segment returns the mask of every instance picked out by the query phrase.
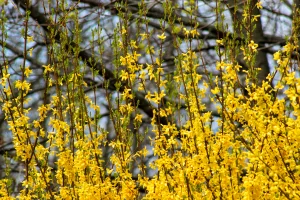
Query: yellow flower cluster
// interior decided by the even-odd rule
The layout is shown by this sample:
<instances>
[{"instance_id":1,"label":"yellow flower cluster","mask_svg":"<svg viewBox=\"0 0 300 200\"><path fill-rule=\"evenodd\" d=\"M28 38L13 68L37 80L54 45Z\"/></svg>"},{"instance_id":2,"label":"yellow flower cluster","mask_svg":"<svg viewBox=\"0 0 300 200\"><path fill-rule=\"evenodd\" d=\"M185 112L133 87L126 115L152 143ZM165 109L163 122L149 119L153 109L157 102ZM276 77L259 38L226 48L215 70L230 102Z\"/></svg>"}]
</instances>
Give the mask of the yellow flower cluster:
<instances>
[{"instance_id":1,"label":"yellow flower cluster","mask_svg":"<svg viewBox=\"0 0 300 200\"><path fill-rule=\"evenodd\" d=\"M114 94L110 94L109 80L104 80L107 109L110 121L109 126L110 134L101 127L102 119L96 85L92 94L84 92L88 86L83 79L84 70L91 72L78 65L71 69L59 63L43 65L45 81L48 83L46 92L54 87L50 102L44 102L31 109L25 106L30 100L28 94L32 86L29 80L32 70L28 67L22 67L22 79L13 81L7 66L2 68L1 89L1 105L12 136L17 159L21 161L25 173L18 199L137 199L141 197L140 191L145 190L144 199L298 199L300 195L300 156L299 152L300 140L300 78L293 66L292 57L298 48L297 43L289 43L273 55L278 65L275 69L279 79L272 83L275 74L271 74L258 85L255 81L255 73L250 73L251 69L242 71L246 74L245 83L241 83L241 68L232 52L227 50L214 65L214 75L209 73L200 53L196 52L191 39L199 35L196 28L190 30L184 29L185 43L179 40L174 40L178 53L174 61L175 69L170 74L165 68L163 49L167 31L157 35L147 31L136 36L142 41L131 40L130 29L125 19L124 25L115 36L115 68L113 85L116 89ZM236 49L242 51L247 64L253 64L258 51L258 44L248 38L245 45ZM5 178L0 181L0 197L4 199L13 199L8 189L11 179ZM144 45L151 37L158 43L141 50L140 45ZM216 41L217 45L227 47L228 37ZM187 12L192 12L194 1L189 1ZM259 0L255 6L259 9L263 8ZM148 106L141 111L140 103ZM153 153L154 161L146 157ZM156 172L153 176L149 176L149 170ZM244 18L249 17L249 12L244 12ZM54 57L60 62L63 56ZM253 16L253 21L257 20L258 16ZM28 42L34 40L29 35ZM167 26L161 23L162 30ZM148 137L149 128L152 137Z\"/></svg>"}]
</instances>

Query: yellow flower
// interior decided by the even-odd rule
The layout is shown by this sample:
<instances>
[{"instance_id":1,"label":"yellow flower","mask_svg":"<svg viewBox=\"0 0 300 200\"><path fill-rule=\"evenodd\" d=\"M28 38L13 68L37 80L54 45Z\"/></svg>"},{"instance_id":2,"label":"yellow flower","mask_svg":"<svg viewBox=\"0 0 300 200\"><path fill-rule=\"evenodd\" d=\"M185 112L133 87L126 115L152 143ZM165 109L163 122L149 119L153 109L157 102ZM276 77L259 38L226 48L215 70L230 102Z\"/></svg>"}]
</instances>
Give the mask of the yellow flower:
<instances>
[{"instance_id":1,"label":"yellow flower","mask_svg":"<svg viewBox=\"0 0 300 200\"><path fill-rule=\"evenodd\" d=\"M281 84L280 80L275 87L275 89L280 89L280 90L284 88L285 87Z\"/></svg>"},{"instance_id":2,"label":"yellow flower","mask_svg":"<svg viewBox=\"0 0 300 200\"><path fill-rule=\"evenodd\" d=\"M165 111L166 110L161 110L160 113L161 118L162 117L166 117L167 115Z\"/></svg>"},{"instance_id":3,"label":"yellow flower","mask_svg":"<svg viewBox=\"0 0 300 200\"><path fill-rule=\"evenodd\" d=\"M55 69L51 68L50 64L46 65L41 66L45 68L45 69L44 73L51 72L55 71L53 70Z\"/></svg>"},{"instance_id":4,"label":"yellow flower","mask_svg":"<svg viewBox=\"0 0 300 200\"><path fill-rule=\"evenodd\" d=\"M164 33L160 34L162 35L158 35L158 38L163 41L164 41L166 37Z\"/></svg>"},{"instance_id":5,"label":"yellow flower","mask_svg":"<svg viewBox=\"0 0 300 200\"><path fill-rule=\"evenodd\" d=\"M146 33L142 33L139 35L143 38L141 39L144 40L148 38L150 36Z\"/></svg>"},{"instance_id":6,"label":"yellow flower","mask_svg":"<svg viewBox=\"0 0 300 200\"><path fill-rule=\"evenodd\" d=\"M145 99L150 100L151 100L152 94L148 91L147 95L145 95Z\"/></svg>"},{"instance_id":7,"label":"yellow flower","mask_svg":"<svg viewBox=\"0 0 300 200\"><path fill-rule=\"evenodd\" d=\"M11 101L5 101L4 105L3 103L2 106L2 110L7 113L8 113L10 109L12 106L12 105Z\"/></svg>"},{"instance_id":8,"label":"yellow flower","mask_svg":"<svg viewBox=\"0 0 300 200\"><path fill-rule=\"evenodd\" d=\"M184 27L184 32L185 36L188 36L190 33L190 31L185 28Z\"/></svg>"},{"instance_id":9,"label":"yellow flower","mask_svg":"<svg viewBox=\"0 0 300 200\"><path fill-rule=\"evenodd\" d=\"M262 9L262 7L261 3L262 5L261 1L259 1L256 3L256 7L259 9Z\"/></svg>"},{"instance_id":10,"label":"yellow flower","mask_svg":"<svg viewBox=\"0 0 300 200\"><path fill-rule=\"evenodd\" d=\"M273 55L275 62L276 60L279 65L281 61L281 52L277 51L279 52L274 53L274 55Z\"/></svg>"},{"instance_id":11,"label":"yellow flower","mask_svg":"<svg viewBox=\"0 0 300 200\"><path fill-rule=\"evenodd\" d=\"M32 72L32 70L28 67L26 67L24 73L27 78Z\"/></svg>"},{"instance_id":12,"label":"yellow flower","mask_svg":"<svg viewBox=\"0 0 300 200\"><path fill-rule=\"evenodd\" d=\"M17 80L15 83L15 87L20 90L27 91L31 90L30 89L30 85L32 85L25 80L24 81L18 80Z\"/></svg>"},{"instance_id":13,"label":"yellow flower","mask_svg":"<svg viewBox=\"0 0 300 200\"><path fill-rule=\"evenodd\" d=\"M296 49L297 47L293 45L290 43L289 43L283 47L283 52L287 52L287 53Z\"/></svg>"},{"instance_id":14,"label":"yellow flower","mask_svg":"<svg viewBox=\"0 0 300 200\"><path fill-rule=\"evenodd\" d=\"M245 9L242 16L245 18L247 18L249 14L248 14L246 10Z\"/></svg>"},{"instance_id":15,"label":"yellow flower","mask_svg":"<svg viewBox=\"0 0 300 200\"><path fill-rule=\"evenodd\" d=\"M159 66L161 66L161 62L160 62L159 58L156 58L155 62L156 61L155 63Z\"/></svg>"},{"instance_id":16,"label":"yellow flower","mask_svg":"<svg viewBox=\"0 0 300 200\"><path fill-rule=\"evenodd\" d=\"M142 71L139 76L140 79L144 80L146 76L146 72L144 71Z\"/></svg>"},{"instance_id":17,"label":"yellow flower","mask_svg":"<svg viewBox=\"0 0 300 200\"><path fill-rule=\"evenodd\" d=\"M180 80L180 76L175 76L174 75L173 80L176 80L174 81L178 83Z\"/></svg>"},{"instance_id":18,"label":"yellow flower","mask_svg":"<svg viewBox=\"0 0 300 200\"><path fill-rule=\"evenodd\" d=\"M33 36L27 36L27 42L32 42L33 40Z\"/></svg>"},{"instance_id":19,"label":"yellow flower","mask_svg":"<svg viewBox=\"0 0 300 200\"><path fill-rule=\"evenodd\" d=\"M129 79L127 78L129 77L128 72L127 72L123 70L122 69L120 76L122 81Z\"/></svg>"},{"instance_id":20,"label":"yellow flower","mask_svg":"<svg viewBox=\"0 0 300 200\"><path fill-rule=\"evenodd\" d=\"M252 18L253 16L253 21L258 21L258 17L259 19L260 15L253 15Z\"/></svg>"},{"instance_id":21,"label":"yellow flower","mask_svg":"<svg viewBox=\"0 0 300 200\"><path fill-rule=\"evenodd\" d=\"M32 56L32 52L33 48L31 48L27 51L29 51L29 55Z\"/></svg>"},{"instance_id":22,"label":"yellow flower","mask_svg":"<svg viewBox=\"0 0 300 200\"><path fill-rule=\"evenodd\" d=\"M142 122L142 114L137 114L135 118L135 121Z\"/></svg>"},{"instance_id":23,"label":"yellow flower","mask_svg":"<svg viewBox=\"0 0 300 200\"><path fill-rule=\"evenodd\" d=\"M121 33L122 34L126 34L127 32L128 31L124 28L122 28Z\"/></svg>"},{"instance_id":24,"label":"yellow flower","mask_svg":"<svg viewBox=\"0 0 300 200\"><path fill-rule=\"evenodd\" d=\"M216 40L216 43L219 45L225 45L223 43L223 39L219 40Z\"/></svg>"},{"instance_id":25,"label":"yellow flower","mask_svg":"<svg viewBox=\"0 0 300 200\"><path fill-rule=\"evenodd\" d=\"M46 107L44 104L42 105L38 108L39 116L41 117L45 115L49 109L49 106L46 105Z\"/></svg>"},{"instance_id":26,"label":"yellow flower","mask_svg":"<svg viewBox=\"0 0 300 200\"><path fill-rule=\"evenodd\" d=\"M131 89L125 88L123 94L122 94L124 97L124 99L129 98L129 99L133 99L133 95L131 93Z\"/></svg>"},{"instance_id":27,"label":"yellow flower","mask_svg":"<svg viewBox=\"0 0 300 200\"><path fill-rule=\"evenodd\" d=\"M136 45L136 41L132 40L130 42L130 46L136 49L139 47Z\"/></svg>"},{"instance_id":28,"label":"yellow flower","mask_svg":"<svg viewBox=\"0 0 300 200\"><path fill-rule=\"evenodd\" d=\"M195 29L194 29L191 31L190 32L193 38L196 36L194 35L199 35L198 31Z\"/></svg>"},{"instance_id":29,"label":"yellow flower","mask_svg":"<svg viewBox=\"0 0 300 200\"><path fill-rule=\"evenodd\" d=\"M152 46L148 46L147 50L146 48L146 53L149 54L156 52L154 51L154 47Z\"/></svg>"},{"instance_id":30,"label":"yellow flower","mask_svg":"<svg viewBox=\"0 0 300 200\"><path fill-rule=\"evenodd\" d=\"M218 87L216 87L210 91L214 94L218 94L220 91Z\"/></svg>"},{"instance_id":31,"label":"yellow flower","mask_svg":"<svg viewBox=\"0 0 300 200\"><path fill-rule=\"evenodd\" d=\"M248 47L253 51L255 52L258 50L256 50L258 46L258 44L256 44L252 39L249 45L248 43Z\"/></svg>"}]
</instances>

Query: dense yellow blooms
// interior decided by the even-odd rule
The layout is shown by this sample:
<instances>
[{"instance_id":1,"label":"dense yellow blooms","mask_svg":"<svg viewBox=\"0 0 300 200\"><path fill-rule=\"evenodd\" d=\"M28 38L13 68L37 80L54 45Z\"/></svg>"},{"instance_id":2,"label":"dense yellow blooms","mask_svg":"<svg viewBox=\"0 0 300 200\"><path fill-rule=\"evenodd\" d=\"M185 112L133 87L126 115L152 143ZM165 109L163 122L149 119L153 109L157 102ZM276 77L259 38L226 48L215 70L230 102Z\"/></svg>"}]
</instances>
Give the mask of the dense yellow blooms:
<instances>
[{"instance_id":1,"label":"dense yellow blooms","mask_svg":"<svg viewBox=\"0 0 300 200\"><path fill-rule=\"evenodd\" d=\"M149 45L141 51L139 43L147 42L152 33L147 32L137 35L142 41L127 40L129 29L122 27L116 42L120 51L115 62L114 86L118 89L112 98L106 88L107 101L110 102L108 112L113 125L113 139L99 126L100 108L95 99L83 92L88 87L80 70L76 69L70 74L61 74L63 70L51 64L43 65L44 77L50 86L55 85L56 93L52 95L49 103L36 106L34 116L30 115L30 109L24 106L32 86L29 81L30 67L24 67L23 72L24 80L16 80L12 83L7 67L3 67L3 75L0 81L2 110L13 137L13 142L17 157L25 167L19 199L138 199L143 189L145 199L299 199L300 195L300 117L300 77L291 66L291 55L299 46L291 42L273 55L277 65L275 69L280 79L272 86L272 74L260 84L256 84L249 70L241 71L241 67L236 61L221 57L214 67L219 74L212 78L206 70L204 74L199 74L199 66L203 65L200 54L192 48L190 41L199 35L197 27L183 28L185 50L179 51L174 63L176 69L171 76L164 67L163 48ZM258 45L251 39L241 48L245 61L251 63L258 51ZM151 117L140 110L136 95L143 95L153 113ZM13 199L8 191L9 179L0 180L0 199ZM167 31L154 36L159 45L163 44L167 37ZM154 137L142 137L147 134L142 125L150 117L148 124ZM227 38L216 40L217 47L226 46ZM146 157L152 153L155 159L145 164ZM214 114L207 105L207 99L211 101L211 107L216 108ZM151 169L155 172L151 178L146 171ZM258 9L263 8L260 1L255 4ZM241 72L245 77L245 83L241 83ZM249 17L249 12L244 12L244 18ZM28 42L33 41L33 37L27 36ZM173 88L170 93L170 80ZM145 145L149 140L152 145ZM146 58L140 59L144 53ZM45 122L47 128L42 128ZM257 20L257 15L252 20Z\"/></svg>"}]
</instances>

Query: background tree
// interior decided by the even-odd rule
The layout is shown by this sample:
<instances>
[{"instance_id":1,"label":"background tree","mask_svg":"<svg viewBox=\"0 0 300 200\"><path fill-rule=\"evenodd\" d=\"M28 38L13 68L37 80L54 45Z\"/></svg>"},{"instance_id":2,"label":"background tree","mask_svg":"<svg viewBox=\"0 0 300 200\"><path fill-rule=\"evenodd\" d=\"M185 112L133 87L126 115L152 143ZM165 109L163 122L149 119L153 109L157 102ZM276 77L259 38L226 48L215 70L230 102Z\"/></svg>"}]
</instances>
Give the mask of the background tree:
<instances>
[{"instance_id":1,"label":"background tree","mask_svg":"<svg viewBox=\"0 0 300 200\"><path fill-rule=\"evenodd\" d=\"M151 199L168 198L172 199L223 198L285 198L290 199L299 197L299 160L297 114L299 109L298 50L299 2L287 1L175 1L96 1L92 0L72 1L5 1L0 1L1 9L1 121L0 149L1 169L0 196L16 196L36 198L121 198L132 199L145 197Z\"/></svg>"}]
</instances>

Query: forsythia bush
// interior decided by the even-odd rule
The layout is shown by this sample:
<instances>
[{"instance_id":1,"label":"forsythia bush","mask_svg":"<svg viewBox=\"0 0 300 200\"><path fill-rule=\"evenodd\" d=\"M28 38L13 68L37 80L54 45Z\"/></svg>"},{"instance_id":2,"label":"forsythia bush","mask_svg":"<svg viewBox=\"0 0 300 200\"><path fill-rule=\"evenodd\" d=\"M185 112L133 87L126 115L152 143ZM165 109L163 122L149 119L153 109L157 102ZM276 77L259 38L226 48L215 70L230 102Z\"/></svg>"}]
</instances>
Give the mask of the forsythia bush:
<instances>
[{"instance_id":1,"label":"forsythia bush","mask_svg":"<svg viewBox=\"0 0 300 200\"><path fill-rule=\"evenodd\" d=\"M275 68L264 80L256 79L260 69L254 65L259 46L251 38L251 34L245 34L242 42L236 45L234 37L226 36L216 41L219 60L215 65L218 76L213 76L207 71L207 67L200 54L194 50L192 44L199 35L196 22L189 28L176 26L171 16L173 6L166 1L164 5L166 22L160 22L161 32L155 34L151 31L136 33L138 40L131 39L129 31L129 16L126 11L120 11L121 22L114 32L114 65L113 80L105 77L110 70L93 66L87 70L87 63L80 61L80 38L75 38L72 45L68 40L67 30L62 27L60 34L49 29L49 64L43 66L43 74L46 86L45 96L51 94L49 101L45 100L32 115L32 109L28 105L31 101L28 95L32 89L30 78L32 71L31 66L21 66L21 79L15 80L7 64L1 68L1 108L13 137L13 142L17 158L24 166L24 177L20 191L17 195L13 195L10 186L11 179L9 168L5 179L0 180L0 199L55 199L237 199L300 199L300 118L300 82L297 59L299 47L297 21L293 25L293 32L283 49L274 54ZM97 100L95 93L99 88L92 88L93 94L84 91L90 87L83 77L88 70L93 76L93 80L99 73L106 79L101 87L105 92L110 118L113 123L114 137L110 139L108 131L100 128L99 117L102 109ZM165 71L163 63L164 45L169 31L175 34L182 32L184 39L175 38L173 44L178 51L175 60L175 71L171 74ZM147 115L139 109L139 102L135 100L141 93L154 111L149 129L141 129ZM243 69L237 61L234 50L242 53L249 69ZM253 23L257 20L255 16L245 14L242 23ZM76 9L68 11L64 19L71 18L76 22ZM104 157L103 148L108 147L112 153L108 160ZM109 91L109 84L113 81L117 92L113 95ZM151 152L156 158L147 164L143 162ZM25 27L24 40L29 44L34 38L28 35ZM153 47L149 38L155 38L161 46ZM197 8L191 3L187 8L187 15ZM197 70L201 66L206 73L200 75ZM148 138L146 134L149 130L156 136ZM180 113L180 105L185 108L185 115ZM74 32L80 32L80 27L75 24ZM105 49L100 48L98 53L102 56ZM140 10L146 12L142 1ZM147 61L141 59L142 55L148 57ZM137 25L149 22L140 20ZM142 142L149 140L149 146ZM215 107L215 113L209 110ZM156 85L149 86L150 81ZM212 103L208 108L207 101ZM61 44L56 42L59 37ZM149 175L149 168L153 173ZM24 23L28 22L28 16ZM55 160L54 165L50 161Z\"/></svg>"}]
</instances>

